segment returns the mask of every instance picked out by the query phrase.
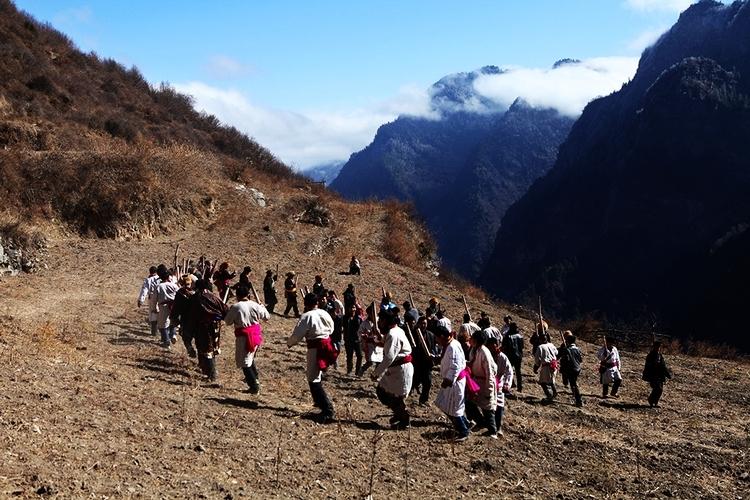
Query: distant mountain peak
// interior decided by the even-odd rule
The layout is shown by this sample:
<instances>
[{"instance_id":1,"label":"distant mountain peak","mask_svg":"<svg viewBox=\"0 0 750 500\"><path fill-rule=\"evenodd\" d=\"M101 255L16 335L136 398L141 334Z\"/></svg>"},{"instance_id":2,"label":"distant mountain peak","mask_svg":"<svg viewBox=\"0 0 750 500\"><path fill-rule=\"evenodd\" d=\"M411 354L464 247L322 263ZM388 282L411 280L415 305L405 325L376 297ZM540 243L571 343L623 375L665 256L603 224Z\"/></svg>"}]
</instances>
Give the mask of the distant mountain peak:
<instances>
[{"instance_id":1,"label":"distant mountain peak","mask_svg":"<svg viewBox=\"0 0 750 500\"><path fill-rule=\"evenodd\" d=\"M434 110L441 113L464 112L488 113L503 112L502 108L495 102L479 94L474 87L474 83L479 76L503 74L506 70L494 65L487 65L474 71L449 74L437 81L431 88L431 103Z\"/></svg>"},{"instance_id":2,"label":"distant mountain peak","mask_svg":"<svg viewBox=\"0 0 750 500\"><path fill-rule=\"evenodd\" d=\"M557 61L553 64L553 69L556 69L560 67L568 65L572 65L581 63L581 60L572 58L564 58Z\"/></svg>"}]
</instances>

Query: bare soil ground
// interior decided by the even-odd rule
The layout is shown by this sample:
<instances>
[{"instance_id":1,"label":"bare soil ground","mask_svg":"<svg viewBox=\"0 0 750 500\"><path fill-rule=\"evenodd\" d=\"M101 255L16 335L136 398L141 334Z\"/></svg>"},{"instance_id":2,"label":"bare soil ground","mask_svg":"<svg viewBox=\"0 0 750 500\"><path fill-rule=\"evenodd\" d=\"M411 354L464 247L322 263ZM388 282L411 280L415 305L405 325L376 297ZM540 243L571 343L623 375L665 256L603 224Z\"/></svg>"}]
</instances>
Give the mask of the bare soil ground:
<instances>
[{"instance_id":1,"label":"bare soil ground","mask_svg":"<svg viewBox=\"0 0 750 500\"><path fill-rule=\"evenodd\" d=\"M446 420L435 407L421 408L409 399L415 422L409 431L387 430L388 411L378 403L371 380L347 378L341 370L329 372L326 384L336 406L339 423L323 427L307 418L313 410L304 377L304 347L287 350L284 341L296 322L276 315L265 325L266 341L258 360L263 387L261 396L246 395L240 371L233 366L233 336L225 333L220 364L220 387L207 384L179 344L170 353L160 349L148 330L145 311L136 309L136 296L148 264L170 261L176 240L194 258L201 253L229 260L235 267L251 264L256 284L267 266L300 272L300 284L312 284L314 274L324 273L327 285L341 292L350 280L367 301L376 299L383 284L402 302L410 289L422 309L431 295L441 298L454 322L461 318L460 290L429 275L397 266L379 256L383 210L366 204L338 218L332 229L294 223L287 198L272 200L269 209L252 207L238 196L232 208L224 209L214 225L145 241L121 242L60 237L51 242L45 269L37 274L3 279L0 300L0 352L5 366L0 386L0 496L80 498L135 497L142 498L364 498L369 494L373 443L377 439L372 491L373 498L625 498L629 497L750 498L750 396L750 370L747 364L667 355L675 377L666 387L662 409L651 409L646 406L647 385L639 379L645 353L622 351L625 381L619 400L600 400L593 345L583 344L585 408L577 409L564 389L554 406L540 405L542 390L533 383L530 359L525 363L525 393L509 403L504 437L497 441L478 436L454 446ZM362 277L340 276L353 252L363 261ZM469 295L470 305L501 319L504 309ZM528 333L531 323L522 320L521 327Z\"/></svg>"}]
</instances>

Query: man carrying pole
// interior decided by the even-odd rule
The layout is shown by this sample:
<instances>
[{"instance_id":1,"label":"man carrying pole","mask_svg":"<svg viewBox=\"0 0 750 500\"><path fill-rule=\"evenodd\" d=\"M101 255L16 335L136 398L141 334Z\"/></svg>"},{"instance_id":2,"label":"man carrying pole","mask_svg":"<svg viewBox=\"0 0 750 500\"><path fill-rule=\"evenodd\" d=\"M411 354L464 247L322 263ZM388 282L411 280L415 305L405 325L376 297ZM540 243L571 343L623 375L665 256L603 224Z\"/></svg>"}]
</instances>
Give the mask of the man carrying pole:
<instances>
[{"instance_id":1,"label":"man carrying pole","mask_svg":"<svg viewBox=\"0 0 750 500\"><path fill-rule=\"evenodd\" d=\"M384 348L383 360L373 372L372 379L378 381L377 394L379 400L393 411L393 415L389 421L393 429L406 429L410 424L410 417L404 401L411 389L414 370L412 363L412 349L405 332L398 326L399 320L395 314L389 313L381 313L381 319L383 326L387 329Z\"/></svg>"},{"instance_id":2,"label":"man carrying pole","mask_svg":"<svg viewBox=\"0 0 750 500\"><path fill-rule=\"evenodd\" d=\"M295 271L291 271L286 274L286 279L284 284L285 288L286 307L284 312L284 316L288 317L290 311L293 310L296 318L300 317L297 301L297 283Z\"/></svg>"}]
</instances>

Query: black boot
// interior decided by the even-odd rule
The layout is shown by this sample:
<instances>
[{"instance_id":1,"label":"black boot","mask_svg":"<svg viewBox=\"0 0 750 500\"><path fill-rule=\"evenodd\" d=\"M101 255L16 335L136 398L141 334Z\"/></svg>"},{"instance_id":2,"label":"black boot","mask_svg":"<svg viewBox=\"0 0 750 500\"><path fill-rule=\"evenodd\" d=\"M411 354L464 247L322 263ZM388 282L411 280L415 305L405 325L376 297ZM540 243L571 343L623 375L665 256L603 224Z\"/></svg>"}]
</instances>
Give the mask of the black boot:
<instances>
[{"instance_id":1,"label":"black boot","mask_svg":"<svg viewBox=\"0 0 750 500\"><path fill-rule=\"evenodd\" d=\"M310 382L309 384L314 403L315 406L321 409L318 419L319 423L325 424L332 423L335 417L333 405L327 395L323 387L322 383L318 382L316 383Z\"/></svg>"},{"instance_id":2,"label":"black boot","mask_svg":"<svg viewBox=\"0 0 750 500\"><path fill-rule=\"evenodd\" d=\"M218 379L218 371L215 358L214 357L206 359L206 365L208 380L215 383Z\"/></svg>"},{"instance_id":3,"label":"black boot","mask_svg":"<svg viewBox=\"0 0 750 500\"><path fill-rule=\"evenodd\" d=\"M260 385L258 379L258 375L256 370L254 364L250 367L243 367L242 369L245 376L245 380L248 385L249 391L252 394L258 394L260 391Z\"/></svg>"}]
</instances>

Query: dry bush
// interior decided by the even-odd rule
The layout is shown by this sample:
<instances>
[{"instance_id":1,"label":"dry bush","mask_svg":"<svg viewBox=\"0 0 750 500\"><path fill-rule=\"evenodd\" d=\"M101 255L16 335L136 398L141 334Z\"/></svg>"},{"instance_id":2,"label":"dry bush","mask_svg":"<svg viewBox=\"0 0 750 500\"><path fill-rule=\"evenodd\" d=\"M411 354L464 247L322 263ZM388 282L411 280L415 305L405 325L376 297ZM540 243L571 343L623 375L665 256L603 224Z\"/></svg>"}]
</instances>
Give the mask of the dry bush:
<instances>
[{"instance_id":1,"label":"dry bush","mask_svg":"<svg viewBox=\"0 0 750 500\"><path fill-rule=\"evenodd\" d=\"M166 147L142 145L134 147L113 141L104 149L71 153L57 152L28 154L21 164L23 178L34 178L35 182L26 185L15 194L21 206L31 210L49 204L54 212L75 231L100 237L124 238L131 236L151 236L158 232L168 231L171 226L187 223L207 216L214 208L213 188L214 180L220 176L221 166L212 155L202 153L191 147L178 145ZM195 185L202 186L200 192L196 192Z\"/></svg>"},{"instance_id":2,"label":"dry bush","mask_svg":"<svg viewBox=\"0 0 750 500\"><path fill-rule=\"evenodd\" d=\"M428 232L423 225L417 222L417 217L411 205L396 201L387 201L385 205L385 233L383 239L383 252L386 257L395 263L421 271L425 269L433 258L435 253L435 245Z\"/></svg>"},{"instance_id":3,"label":"dry bush","mask_svg":"<svg viewBox=\"0 0 750 500\"><path fill-rule=\"evenodd\" d=\"M681 353L689 356L729 360L738 360L743 359L740 352L736 347L723 343L718 344L707 341L691 339L683 339L671 338L662 344L665 352L672 353ZM745 361L749 360L745 357Z\"/></svg>"}]
</instances>

